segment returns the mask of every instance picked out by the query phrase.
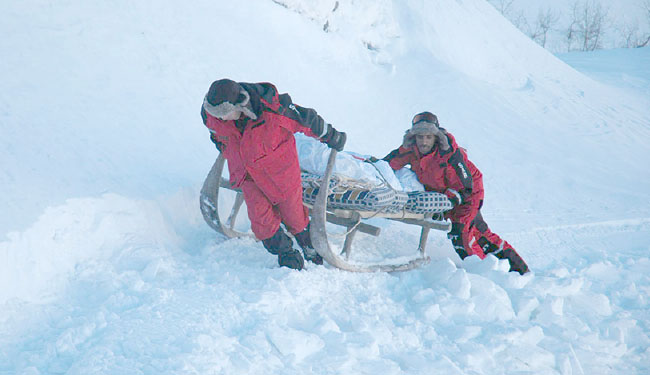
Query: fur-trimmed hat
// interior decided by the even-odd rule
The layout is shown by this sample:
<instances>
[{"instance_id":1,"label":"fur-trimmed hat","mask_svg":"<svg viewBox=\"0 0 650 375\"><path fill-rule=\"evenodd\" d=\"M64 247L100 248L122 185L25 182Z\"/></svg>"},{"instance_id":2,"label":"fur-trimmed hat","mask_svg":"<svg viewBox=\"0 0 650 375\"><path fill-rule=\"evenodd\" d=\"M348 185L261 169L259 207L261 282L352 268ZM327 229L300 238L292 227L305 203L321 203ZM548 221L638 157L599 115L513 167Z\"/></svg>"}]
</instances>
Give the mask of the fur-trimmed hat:
<instances>
[{"instance_id":1,"label":"fur-trimmed hat","mask_svg":"<svg viewBox=\"0 0 650 375\"><path fill-rule=\"evenodd\" d=\"M257 117L251 110L249 105L250 99L250 94L238 83L229 79L222 79L213 82L210 87L208 92L205 97L203 106L206 111L214 117L221 118L235 110L242 111L248 118L256 119Z\"/></svg>"},{"instance_id":2,"label":"fur-trimmed hat","mask_svg":"<svg viewBox=\"0 0 650 375\"><path fill-rule=\"evenodd\" d=\"M415 115L412 121L412 127L408 130L406 132L403 139L403 147L408 148L415 144L415 135L433 134L436 138L436 143L441 150L446 151L450 146L442 128L440 128L437 116L430 112L422 112Z\"/></svg>"}]
</instances>

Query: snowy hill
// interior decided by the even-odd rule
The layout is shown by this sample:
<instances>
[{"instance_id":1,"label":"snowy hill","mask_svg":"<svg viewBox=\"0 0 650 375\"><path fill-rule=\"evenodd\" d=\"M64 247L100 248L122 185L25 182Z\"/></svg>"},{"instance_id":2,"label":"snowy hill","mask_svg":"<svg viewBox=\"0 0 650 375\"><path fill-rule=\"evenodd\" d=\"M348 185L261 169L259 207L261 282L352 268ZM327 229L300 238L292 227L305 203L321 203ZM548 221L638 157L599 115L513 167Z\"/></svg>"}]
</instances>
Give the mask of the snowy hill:
<instances>
[{"instance_id":1,"label":"snowy hill","mask_svg":"<svg viewBox=\"0 0 650 375\"><path fill-rule=\"evenodd\" d=\"M650 371L650 256L650 174L645 164L650 157L650 48L554 56L524 37L485 1L330 1L250 0L244 3L201 0L189 5L165 1L154 4L119 1L103 4L40 1L6 4L0 16L0 83L0 288L0 374L354 373L463 374L535 373L558 374L642 374ZM508 266L493 259L459 261L443 232L432 234L429 246L433 262L420 270L395 274L349 274L324 265L299 272L278 268L275 259L252 240L224 240L203 223L198 210L198 190L216 154L197 113L208 84L222 76L244 81L271 81L300 104L316 108L325 119L349 134L348 149L381 157L398 145L413 113L431 109L485 174L486 202L483 213L491 227L515 246L535 272L523 277L505 272ZM418 228L381 222L381 238L359 237L358 246L371 253L393 254L416 247Z\"/></svg>"}]
</instances>

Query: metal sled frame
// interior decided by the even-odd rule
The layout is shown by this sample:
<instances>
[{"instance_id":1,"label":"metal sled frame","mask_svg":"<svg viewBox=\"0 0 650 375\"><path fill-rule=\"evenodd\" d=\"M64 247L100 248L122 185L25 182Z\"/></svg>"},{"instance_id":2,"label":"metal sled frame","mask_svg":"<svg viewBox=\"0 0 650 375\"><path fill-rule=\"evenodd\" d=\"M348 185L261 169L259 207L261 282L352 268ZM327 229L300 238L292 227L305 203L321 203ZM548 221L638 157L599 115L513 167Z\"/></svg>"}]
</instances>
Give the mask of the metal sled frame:
<instances>
[{"instance_id":1,"label":"metal sled frame","mask_svg":"<svg viewBox=\"0 0 650 375\"><path fill-rule=\"evenodd\" d=\"M434 220L431 215L404 212L390 213L336 209L327 209L327 200L329 183L334 167L337 151L331 150L326 170L321 181L319 192L313 206L305 204L310 209L311 221L310 234L315 250L331 265L340 269L355 272L383 272L406 271L427 263L430 259L425 252L427 239L431 229L446 231L450 229L450 222L440 219ZM422 227L417 255L407 262L396 264L358 264L348 262L351 251L351 246L357 232L361 232L375 236L379 235L381 228L362 222L362 219L372 218L384 218ZM206 178L201 190L200 205L202 214L207 224L216 231L230 238L246 237L255 238L251 232L242 232L234 229L235 220L243 202L243 193L238 189L232 188L227 180L222 177L225 158L220 154ZM332 251L328 238L326 227L326 222L347 227L347 232L341 256ZM219 191L221 187L237 192L235 200L229 216L224 223L219 216L218 203Z\"/></svg>"}]
</instances>

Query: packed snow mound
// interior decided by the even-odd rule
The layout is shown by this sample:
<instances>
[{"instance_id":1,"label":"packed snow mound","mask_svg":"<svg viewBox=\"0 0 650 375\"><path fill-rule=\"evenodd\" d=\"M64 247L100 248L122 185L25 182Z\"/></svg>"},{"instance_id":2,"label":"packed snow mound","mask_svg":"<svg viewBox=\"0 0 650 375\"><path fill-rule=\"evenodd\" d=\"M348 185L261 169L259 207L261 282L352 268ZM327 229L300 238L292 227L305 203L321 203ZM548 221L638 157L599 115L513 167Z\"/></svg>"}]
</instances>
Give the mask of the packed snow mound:
<instances>
[{"instance_id":1,"label":"packed snow mound","mask_svg":"<svg viewBox=\"0 0 650 375\"><path fill-rule=\"evenodd\" d=\"M0 304L14 298L37 303L46 300L62 290L67 284L69 276L81 264L120 259L127 252L132 261L130 267L136 264L137 253L149 253L148 257L157 254L161 256L170 249L178 247L178 240L173 230L164 217L160 207L153 202L129 199L115 194L107 194L98 198L80 198L68 200L65 205L48 208L31 228L21 233L16 232L9 234L9 240L0 243L0 285L13 285L12 288L0 288ZM150 271L156 273L161 263L148 261L140 266L145 268L150 266Z\"/></svg>"},{"instance_id":2,"label":"packed snow mound","mask_svg":"<svg viewBox=\"0 0 650 375\"><path fill-rule=\"evenodd\" d=\"M540 249L540 257L556 259L541 272L522 276L508 272L508 262L489 256L484 261L472 256L457 266L447 254L436 253L430 265L410 272L360 274L309 264L303 272L277 267L276 259L251 239L226 240L199 223L198 211L185 209L194 201L196 192L186 192L160 201L131 199L111 193L98 198L75 199L49 209L29 231L0 244L0 256L6 260L7 251L23 250L24 258L10 257L10 268L1 263L3 294L0 300L0 370L7 373L111 373L136 372L174 374L181 369L190 373L368 373L399 374L407 373L494 374L510 373L591 374L608 367L619 373L644 374L650 362L647 299L642 291L650 284L648 248L645 239L650 230L650 219L540 230L518 234L517 240ZM408 226L389 226L382 237L359 236L360 248L400 252L418 241ZM618 257L587 250L605 242L611 255L622 242L627 248ZM436 236L430 239L438 245L447 239ZM587 251L563 252L584 247ZM556 243L545 241L552 236Z\"/></svg>"},{"instance_id":3,"label":"packed snow mound","mask_svg":"<svg viewBox=\"0 0 650 375\"><path fill-rule=\"evenodd\" d=\"M570 75L579 81L582 76L528 38L499 13L486 0L469 0L411 1L396 6L392 0L272 0L320 24L326 32L338 33L348 38L355 38L376 55L380 63L392 63L401 55L415 50L426 51L434 58L455 69L477 79L508 88L523 88L532 80Z\"/></svg>"},{"instance_id":4,"label":"packed snow mound","mask_svg":"<svg viewBox=\"0 0 650 375\"><path fill-rule=\"evenodd\" d=\"M401 36L399 25L395 17L395 11L392 1L386 0L369 1L339 0L271 0L276 3L286 7L312 20L322 26L323 31L339 34L358 39L368 50L376 52L383 50Z\"/></svg>"}]
</instances>

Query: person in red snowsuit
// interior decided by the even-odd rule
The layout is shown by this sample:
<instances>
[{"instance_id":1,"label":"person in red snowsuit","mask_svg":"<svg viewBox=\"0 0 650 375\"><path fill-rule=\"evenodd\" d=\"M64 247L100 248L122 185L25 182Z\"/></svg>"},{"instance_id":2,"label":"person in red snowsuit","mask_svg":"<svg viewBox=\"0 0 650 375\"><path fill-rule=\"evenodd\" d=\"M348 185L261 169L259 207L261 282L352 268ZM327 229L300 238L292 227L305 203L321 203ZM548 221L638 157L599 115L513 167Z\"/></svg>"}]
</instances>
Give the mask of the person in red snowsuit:
<instances>
[{"instance_id":1,"label":"person in red snowsuit","mask_svg":"<svg viewBox=\"0 0 650 375\"><path fill-rule=\"evenodd\" d=\"M468 159L466 151L458 146L453 135L440 127L437 117L430 112L423 112L414 116L411 128L406 132L401 147L389 153L383 160L388 161L392 169L397 170L409 164L427 191L435 191L446 195L455 207L444 214L453 224L448 236L461 259L471 255L476 255L482 259L490 253L501 259L508 259L511 271L516 271L522 274L528 272L528 266L510 244L491 231L482 216L480 210L483 204L484 194L482 172Z\"/></svg>"},{"instance_id":2,"label":"person in red snowsuit","mask_svg":"<svg viewBox=\"0 0 650 375\"><path fill-rule=\"evenodd\" d=\"M203 121L210 131L210 138L227 161L231 185L242 190L253 232L269 252L278 255L278 265L301 270L305 264L302 255L293 248L293 243L280 225L281 221L295 237L306 259L321 265L322 259L313 248L310 238L308 210L303 204L300 171L294 133L299 132L318 139L330 147L342 151L346 140L346 133L339 132L321 118L315 110L295 105L288 94L279 95L275 86L269 83L252 83L236 82L229 79L221 79L212 83L204 99L201 111Z\"/></svg>"}]
</instances>

